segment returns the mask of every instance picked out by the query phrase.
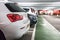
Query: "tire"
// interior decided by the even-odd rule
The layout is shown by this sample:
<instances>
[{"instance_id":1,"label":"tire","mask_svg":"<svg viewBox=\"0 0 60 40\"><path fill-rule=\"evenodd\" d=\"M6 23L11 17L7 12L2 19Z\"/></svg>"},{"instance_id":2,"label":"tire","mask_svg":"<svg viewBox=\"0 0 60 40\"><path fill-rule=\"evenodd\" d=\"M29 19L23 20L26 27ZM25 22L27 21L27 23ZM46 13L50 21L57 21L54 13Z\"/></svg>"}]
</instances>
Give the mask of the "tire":
<instances>
[{"instance_id":1,"label":"tire","mask_svg":"<svg viewBox=\"0 0 60 40\"><path fill-rule=\"evenodd\" d=\"M0 40L6 40L6 39L2 31L0 29Z\"/></svg>"}]
</instances>

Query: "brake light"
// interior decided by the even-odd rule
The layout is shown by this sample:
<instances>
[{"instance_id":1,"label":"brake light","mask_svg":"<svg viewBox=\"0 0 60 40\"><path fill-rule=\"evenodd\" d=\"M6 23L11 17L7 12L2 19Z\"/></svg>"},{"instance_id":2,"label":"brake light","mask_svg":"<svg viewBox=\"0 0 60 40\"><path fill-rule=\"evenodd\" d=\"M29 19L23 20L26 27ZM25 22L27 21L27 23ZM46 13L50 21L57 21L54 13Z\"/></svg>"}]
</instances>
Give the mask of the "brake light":
<instances>
[{"instance_id":1,"label":"brake light","mask_svg":"<svg viewBox=\"0 0 60 40\"><path fill-rule=\"evenodd\" d=\"M16 22L16 21L24 19L23 18L23 16L22 15L14 14L7 14L8 19L12 22Z\"/></svg>"}]
</instances>

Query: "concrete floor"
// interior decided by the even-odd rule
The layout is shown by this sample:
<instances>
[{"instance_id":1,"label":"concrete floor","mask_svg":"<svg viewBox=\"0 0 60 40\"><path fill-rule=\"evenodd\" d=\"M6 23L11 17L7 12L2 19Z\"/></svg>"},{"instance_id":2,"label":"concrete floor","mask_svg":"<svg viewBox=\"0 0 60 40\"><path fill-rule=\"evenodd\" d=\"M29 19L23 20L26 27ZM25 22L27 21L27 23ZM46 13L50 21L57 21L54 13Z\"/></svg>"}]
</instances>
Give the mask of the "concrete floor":
<instances>
[{"instance_id":1,"label":"concrete floor","mask_svg":"<svg viewBox=\"0 0 60 40\"><path fill-rule=\"evenodd\" d=\"M38 22L39 25L37 25L37 27L36 27L36 36L35 36L35 40L60 40L60 32L59 31L60 31L60 19L55 16L44 15L42 16L42 19L40 18L40 20ZM19 40L31 40L32 37L32 33L33 33L33 28L30 28L29 32L23 36L22 38L19 39ZM52 24L53 26L49 25ZM45 21L44 19L46 19ZM49 21L47 22L47 21ZM49 23L51 23L49 24ZM55 29L55 28L57 28ZM56 29L58 29L56 30ZM43 18L44 18L44 19ZM46 20L47 20L47 21ZM39 27L38 26L39 26ZM55 28L54 27L55 27ZM58 31L57 31L58 30Z\"/></svg>"},{"instance_id":2,"label":"concrete floor","mask_svg":"<svg viewBox=\"0 0 60 40\"><path fill-rule=\"evenodd\" d=\"M32 26L31 26L28 32L19 39L16 40L31 40L32 38L33 33L34 29L34 25Z\"/></svg>"},{"instance_id":3,"label":"concrete floor","mask_svg":"<svg viewBox=\"0 0 60 40\"><path fill-rule=\"evenodd\" d=\"M21 36L23 37L18 40L31 40L32 34L32 32L29 32L23 36Z\"/></svg>"},{"instance_id":4,"label":"concrete floor","mask_svg":"<svg viewBox=\"0 0 60 40\"><path fill-rule=\"evenodd\" d=\"M53 24L55 24L55 23L53 23L53 21L55 22L55 20L52 17L45 15L43 16L40 15L38 19L38 22L36 28L35 40L60 40L60 32L58 30L57 31L55 27L53 27L49 22L52 21ZM51 20L48 22L48 20ZM57 23L59 23L58 21ZM48 20L47 20L48 19ZM57 19L56 20L57 20ZM53 21L52 21L53 20Z\"/></svg>"},{"instance_id":5,"label":"concrete floor","mask_svg":"<svg viewBox=\"0 0 60 40\"><path fill-rule=\"evenodd\" d=\"M59 19L60 15L59 17L55 16L47 15L43 15L44 18L52 25L59 31L60 31L60 17Z\"/></svg>"}]
</instances>

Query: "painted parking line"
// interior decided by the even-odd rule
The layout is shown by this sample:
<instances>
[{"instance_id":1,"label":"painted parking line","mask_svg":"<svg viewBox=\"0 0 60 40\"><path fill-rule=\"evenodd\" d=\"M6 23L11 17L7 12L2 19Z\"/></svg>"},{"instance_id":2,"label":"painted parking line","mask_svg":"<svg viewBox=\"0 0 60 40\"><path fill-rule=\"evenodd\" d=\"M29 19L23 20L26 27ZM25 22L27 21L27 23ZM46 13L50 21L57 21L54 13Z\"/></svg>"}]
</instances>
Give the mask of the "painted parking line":
<instances>
[{"instance_id":1,"label":"painted parking line","mask_svg":"<svg viewBox=\"0 0 60 40\"><path fill-rule=\"evenodd\" d=\"M56 30L56 32L60 33L52 24L49 23L45 18L43 18L44 22L45 23L44 26L45 26L45 24L47 24L47 26L48 26L54 29L53 30ZM51 30L52 30L52 29Z\"/></svg>"},{"instance_id":2,"label":"painted parking line","mask_svg":"<svg viewBox=\"0 0 60 40\"><path fill-rule=\"evenodd\" d=\"M35 26L33 30L33 34L32 35L31 40L34 40L35 39L35 35L36 27L36 23Z\"/></svg>"}]
</instances>

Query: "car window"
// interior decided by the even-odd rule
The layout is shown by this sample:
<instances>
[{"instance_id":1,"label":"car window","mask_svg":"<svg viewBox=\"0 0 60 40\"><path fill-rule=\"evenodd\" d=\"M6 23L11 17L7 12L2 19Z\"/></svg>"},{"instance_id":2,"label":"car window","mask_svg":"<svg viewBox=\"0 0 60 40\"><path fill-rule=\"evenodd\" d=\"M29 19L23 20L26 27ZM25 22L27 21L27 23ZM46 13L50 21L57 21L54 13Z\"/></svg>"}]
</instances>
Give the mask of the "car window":
<instances>
[{"instance_id":1,"label":"car window","mask_svg":"<svg viewBox=\"0 0 60 40\"><path fill-rule=\"evenodd\" d=\"M16 4L18 3L7 3L5 4L8 9L12 12L25 12L25 10L23 10L23 9L19 7L20 6Z\"/></svg>"},{"instance_id":2,"label":"car window","mask_svg":"<svg viewBox=\"0 0 60 40\"><path fill-rule=\"evenodd\" d=\"M27 13L29 10L30 9L24 8L23 8Z\"/></svg>"}]
</instances>

